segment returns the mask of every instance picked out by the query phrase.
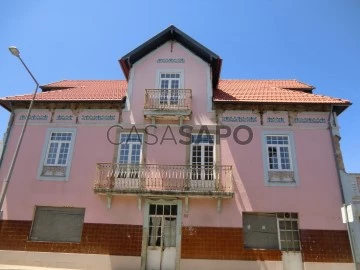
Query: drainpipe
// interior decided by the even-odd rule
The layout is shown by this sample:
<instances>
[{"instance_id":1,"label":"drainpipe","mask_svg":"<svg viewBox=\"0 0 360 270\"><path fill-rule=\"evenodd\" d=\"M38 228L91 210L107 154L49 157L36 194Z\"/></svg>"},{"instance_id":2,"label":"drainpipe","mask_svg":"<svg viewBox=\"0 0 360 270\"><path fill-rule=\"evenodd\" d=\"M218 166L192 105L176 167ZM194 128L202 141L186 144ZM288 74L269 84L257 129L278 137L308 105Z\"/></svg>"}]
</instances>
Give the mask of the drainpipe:
<instances>
[{"instance_id":1,"label":"drainpipe","mask_svg":"<svg viewBox=\"0 0 360 270\"><path fill-rule=\"evenodd\" d=\"M336 153L336 149L332 127L332 122L331 124L333 109L333 105L331 105L331 107L328 120L328 124L329 132L331 139L332 149L334 157L337 174L339 187L340 188L341 196L342 203L343 207L346 207L346 203L345 198L343 186L342 184L340 171ZM355 268L356 270L360 270L356 261L356 257L354 247L353 239L350 226L349 227L349 223L347 220L347 211L345 211L346 213L346 224L350 245L351 251Z\"/></svg>"}]
</instances>

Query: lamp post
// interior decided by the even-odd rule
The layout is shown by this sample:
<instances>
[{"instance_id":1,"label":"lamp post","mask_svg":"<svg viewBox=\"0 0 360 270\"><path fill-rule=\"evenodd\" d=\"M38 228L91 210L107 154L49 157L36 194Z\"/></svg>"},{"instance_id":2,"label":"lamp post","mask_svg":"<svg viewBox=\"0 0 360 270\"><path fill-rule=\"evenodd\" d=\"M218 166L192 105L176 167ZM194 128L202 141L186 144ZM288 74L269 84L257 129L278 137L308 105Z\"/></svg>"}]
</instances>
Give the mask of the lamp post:
<instances>
[{"instance_id":1,"label":"lamp post","mask_svg":"<svg viewBox=\"0 0 360 270\"><path fill-rule=\"evenodd\" d=\"M3 189L2 190L0 200L0 218L2 218L3 209L2 211L2 209L5 198L9 184L10 183L13 172L19 151L27 126L28 122L30 116L34 101L36 97L37 91L39 87L39 84L36 79L33 75L20 56L20 52L19 51L16 47L12 46L8 48L11 53L11 54L18 58L35 83L36 85L28 110L27 115L18 141L12 161L11 161L8 173L4 181Z\"/></svg>"}]
</instances>

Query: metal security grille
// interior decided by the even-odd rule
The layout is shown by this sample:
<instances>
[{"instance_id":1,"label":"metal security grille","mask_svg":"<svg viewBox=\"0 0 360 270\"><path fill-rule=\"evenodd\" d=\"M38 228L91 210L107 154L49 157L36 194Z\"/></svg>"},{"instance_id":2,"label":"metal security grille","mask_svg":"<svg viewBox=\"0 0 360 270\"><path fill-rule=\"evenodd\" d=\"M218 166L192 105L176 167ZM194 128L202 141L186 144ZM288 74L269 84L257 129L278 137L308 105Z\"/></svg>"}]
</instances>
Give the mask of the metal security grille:
<instances>
[{"instance_id":1,"label":"metal security grille","mask_svg":"<svg viewBox=\"0 0 360 270\"><path fill-rule=\"evenodd\" d=\"M85 212L85 208L74 208L52 207L45 207L37 206L33 222L31 231L30 240L37 241L60 242L80 242L81 238L83 225Z\"/></svg>"},{"instance_id":2,"label":"metal security grille","mask_svg":"<svg viewBox=\"0 0 360 270\"><path fill-rule=\"evenodd\" d=\"M177 209L177 205L149 204L149 227L148 246L167 247L176 247L176 225Z\"/></svg>"}]
</instances>

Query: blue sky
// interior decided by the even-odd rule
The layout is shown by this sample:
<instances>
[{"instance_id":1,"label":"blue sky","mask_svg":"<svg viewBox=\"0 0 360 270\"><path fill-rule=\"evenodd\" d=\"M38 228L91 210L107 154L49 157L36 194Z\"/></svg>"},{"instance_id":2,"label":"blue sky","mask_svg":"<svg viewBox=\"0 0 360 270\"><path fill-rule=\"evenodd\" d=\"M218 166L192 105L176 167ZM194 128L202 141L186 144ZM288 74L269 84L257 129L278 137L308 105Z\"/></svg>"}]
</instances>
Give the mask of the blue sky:
<instances>
[{"instance_id":1,"label":"blue sky","mask_svg":"<svg viewBox=\"0 0 360 270\"><path fill-rule=\"evenodd\" d=\"M34 84L18 60L9 53L7 48L13 44L20 49L22 57L41 84L67 79L120 79L124 78L117 60L142 43L170 25L174 25L222 57L223 63L221 77L225 79L297 79L306 83L316 86L315 93L350 99L354 104L339 117L342 137L341 144L346 168L348 172L360 172L360 91L359 87L360 67L360 2L356 0L324 0L310 1L267 0L261 1L254 0L214 1L207 0L177 1L88 1L78 0L26 1L0 1L0 97L33 92ZM9 113L0 107L0 135L5 132Z\"/></svg>"}]
</instances>

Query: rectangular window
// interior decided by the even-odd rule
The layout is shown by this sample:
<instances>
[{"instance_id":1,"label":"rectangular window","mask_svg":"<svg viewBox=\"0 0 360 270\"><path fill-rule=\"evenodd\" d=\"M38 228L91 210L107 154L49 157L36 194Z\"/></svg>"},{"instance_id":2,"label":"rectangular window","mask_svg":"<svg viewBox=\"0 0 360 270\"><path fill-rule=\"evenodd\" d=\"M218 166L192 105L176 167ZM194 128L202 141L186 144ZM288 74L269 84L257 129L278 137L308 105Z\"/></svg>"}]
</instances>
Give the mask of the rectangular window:
<instances>
[{"instance_id":1,"label":"rectangular window","mask_svg":"<svg viewBox=\"0 0 360 270\"><path fill-rule=\"evenodd\" d=\"M268 165L270 170L273 170L288 171L292 169L290 153L289 142L289 137L285 135L268 135L266 136L266 140L268 155Z\"/></svg>"},{"instance_id":2,"label":"rectangular window","mask_svg":"<svg viewBox=\"0 0 360 270\"><path fill-rule=\"evenodd\" d=\"M300 242L298 224L298 215L295 213L277 213L278 230L279 234L279 239L280 249L284 251L299 251L300 249Z\"/></svg>"},{"instance_id":3,"label":"rectangular window","mask_svg":"<svg viewBox=\"0 0 360 270\"><path fill-rule=\"evenodd\" d=\"M119 177L122 178L138 178L139 171L140 169L139 164L141 163L142 149L143 138L143 134L134 134L122 133L120 136L120 142L118 159L119 165L119 172L120 170Z\"/></svg>"},{"instance_id":4,"label":"rectangular window","mask_svg":"<svg viewBox=\"0 0 360 270\"><path fill-rule=\"evenodd\" d=\"M83 225L85 212L84 208L51 207L46 207L38 206L36 208L30 236L30 240L35 241L60 242L81 242L81 240Z\"/></svg>"},{"instance_id":5,"label":"rectangular window","mask_svg":"<svg viewBox=\"0 0 360 270\"><path fill-rule=\"evenodd\" d=\"M191 154L192 176L192 180L214 180L214 135L191 135Z\"/></svg>"},{"instance_id":6,"label":"rectangular window","mask_svg":"<svg viewBox=\"0 0 360 270\"><path fill-rule=\"evenodd\" d=\"M284 131L280 132L276 131L265 131L263 134L263 148L264 170L264 179L265 185L272 186L287 185L287 186L291 185L295 186L299 184L298 181L298 177L295 150L292 132L288 131Z\"/></svg>"},{"instance_id":7,"label":"rectangular window","mask_svg":"<svg viewBox=\"0 0 360 270\"><path fill-rule=\"evenodd\" d=\"M52 132L50 136L50 139L47 152L45 165L66 166L69 154L71 140L72 140L73 133L69 132Z\"/></svg>"},{"instance_id":8,"label":"rectangular window","mask_svg":"<svg viewBox=\"0 0 360 270\"><path fill-rule=\"evenodd\" d=\"M39 179L48 180L66 180L69 174L76 132L76 129L72 128L58 128L54 129L49 129L47 136L47 140L43 152L42 161L39 170Z\"/></svg>"},{"instance_id":9,"label":"rectangular window","mask_svg":"<svg viewBox=\"0 0 360 270\"><path fill-rule=\"evenodd\" d=\"M243 221L244 243L245 248L262 249L279 249L283 251L300 251L300 241L298 223L298 215L295 213L243 213Z\"/></svg>"}]
</instances>

